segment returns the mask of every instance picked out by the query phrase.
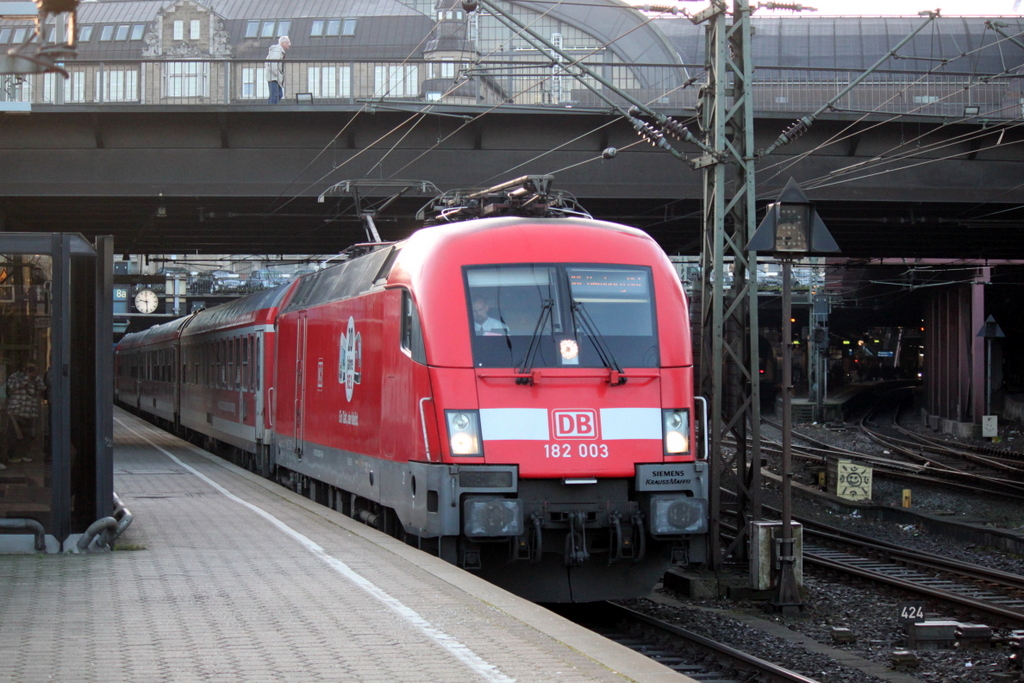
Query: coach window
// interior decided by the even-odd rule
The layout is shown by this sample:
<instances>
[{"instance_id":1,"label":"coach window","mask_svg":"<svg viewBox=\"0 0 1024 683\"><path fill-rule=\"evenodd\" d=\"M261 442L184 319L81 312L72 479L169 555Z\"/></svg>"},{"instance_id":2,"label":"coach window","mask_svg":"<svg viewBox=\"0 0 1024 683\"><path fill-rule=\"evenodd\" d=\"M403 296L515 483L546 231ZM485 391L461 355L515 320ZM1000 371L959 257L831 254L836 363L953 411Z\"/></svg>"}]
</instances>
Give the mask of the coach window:
<instances>
[{"instance_id":1,"label":"coach window","mask_svg":"<svg viewBox=\"0 0 1024 683\"><path fill-rule=\"evenodd\" d=\"M250 337L246 336L241 339L241 387L243 391L248 391L250 388L249 375L249 347Z\"/></svg>"},{"instance_id":2,"label":"coach window","mask_svg":"<svg viewBox=\"0 0 1024 683\"><path fill-rule=\"evenodd\" d=\"M234 387L236 390L241 388L242 376L241 338L236 338L233 340L234 354L233 358L235 363L234 374Z\"/></svg>"},{"instance_id":3,"label":"coach window","mask_svg":"<svg viewBox=\"0 0 1024 683\"><path fill-rule=\"evenodd\" d=\"M225 377L226 388L233 388L234 384L235 360L235 339L228 339L226 343L227 350L226 354L227 366Z\"/></svg>"}]
</instances>

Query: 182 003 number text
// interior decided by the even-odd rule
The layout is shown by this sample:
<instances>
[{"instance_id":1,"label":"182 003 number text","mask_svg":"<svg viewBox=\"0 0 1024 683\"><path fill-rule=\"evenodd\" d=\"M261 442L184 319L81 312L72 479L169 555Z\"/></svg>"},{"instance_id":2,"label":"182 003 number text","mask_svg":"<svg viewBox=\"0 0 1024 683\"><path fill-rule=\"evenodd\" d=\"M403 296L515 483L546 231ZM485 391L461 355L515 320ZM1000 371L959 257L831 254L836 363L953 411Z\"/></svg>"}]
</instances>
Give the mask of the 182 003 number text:
<instances>
[{"instance_id":1,"label":"182 003 number text","mask_svg":"<svg viewBox=\"0 0 1024 683\"><path fill-rule=\"evenodd\" d=\"M606 444L583 443L573 444L562 444L555 443L551 444L545 444L545 458L565 458L576 457L607 458L609 455L609 450Z\"/></svg>"}]
</instances>

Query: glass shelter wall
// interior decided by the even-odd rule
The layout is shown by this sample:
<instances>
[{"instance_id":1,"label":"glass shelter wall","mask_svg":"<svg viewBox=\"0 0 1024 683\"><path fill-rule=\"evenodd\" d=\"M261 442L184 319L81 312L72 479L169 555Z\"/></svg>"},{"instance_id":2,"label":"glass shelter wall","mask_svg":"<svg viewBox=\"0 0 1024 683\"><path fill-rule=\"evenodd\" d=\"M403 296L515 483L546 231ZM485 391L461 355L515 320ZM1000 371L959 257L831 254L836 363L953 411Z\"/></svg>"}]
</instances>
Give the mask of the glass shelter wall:
<instances>
[{"instance_id":1,"label":"glass shelter wall","mask_svg":"<svg viewBox=\"0 0 1024 683\"><path fill-rule=\"evenodd\" d=\"M52 515L52 460L49 456L50 379L52 342L52 325L51 295L53 280L53 260L49 254L8 254L0 254L0 414L4 427L4 437L0 450L0 510L3 517L32 517L47 527Z\"/></svg>"},{"instance_id":2,"label":"glass shelter wall","mask_svg":"<svg viewBox=\"0 0 1024 683\"><path fill-rule=\"evenodd\" d=\"M94 248L79 235L19 233L0 233L0 420L3 424L0 462L0 553L46 549L50 552L69 550L93 521L113 514L112 439L112 239L99 237Z\"/></svg>"}]
</instances>

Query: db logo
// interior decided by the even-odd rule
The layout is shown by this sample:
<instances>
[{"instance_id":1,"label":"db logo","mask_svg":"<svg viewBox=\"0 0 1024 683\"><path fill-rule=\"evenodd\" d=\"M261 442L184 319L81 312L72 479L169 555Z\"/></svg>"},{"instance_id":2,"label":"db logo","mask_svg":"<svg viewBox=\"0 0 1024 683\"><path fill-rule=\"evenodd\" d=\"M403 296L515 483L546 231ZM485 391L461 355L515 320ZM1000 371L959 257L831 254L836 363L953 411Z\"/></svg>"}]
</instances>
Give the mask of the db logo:
<instances>
[{"instance_id":1,"label":"db logo","mask_svg":"<svg viewBox=\"0 0 1024 683\"><path fill-rule=\"evenodd\" d=\"M595 410L563 410L561 411L553 411L552 416L553 417L555 438L570 439L598 439L597 414Z\"/></svg>"}]
</instances>

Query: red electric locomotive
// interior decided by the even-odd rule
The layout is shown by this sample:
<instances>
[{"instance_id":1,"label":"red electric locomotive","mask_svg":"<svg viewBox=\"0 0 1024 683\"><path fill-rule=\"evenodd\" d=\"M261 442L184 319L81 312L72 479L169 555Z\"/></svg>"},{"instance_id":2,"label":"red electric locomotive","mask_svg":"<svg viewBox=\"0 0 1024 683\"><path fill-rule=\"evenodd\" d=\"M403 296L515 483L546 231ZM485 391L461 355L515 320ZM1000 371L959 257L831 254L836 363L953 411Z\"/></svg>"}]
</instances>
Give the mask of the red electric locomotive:
<instances>
[{"instance_id":1,"label":"red electric locomotive","mask_svg":"<svg viewBox=\"0 0 1024 683\"><path fill-rule=\"evenodd\" d=\"M534 601L581 602L646 595L669 565L706 561L708 465L697 445L688 306L673 267L657 244L640 230L585 218L539 216L479 218L421 229L404 242L364 246L362 254L282 288L281 307L275 318L274 381L266 399L271 408L263 433L263 460L280 481L319 501L398 536ZM209 434L221 404L231 403L222 386L208 396L205 420L188 420L189 428ZM553 201L528 201L510 185L498 193L501 204L518 203L548 215ZM490 194L443 212L444 219L483 213ZM189 374L181 392L183 425ZM193 322L182 335L183 348L192 332Z\"/></svg>"}]
</instances>

